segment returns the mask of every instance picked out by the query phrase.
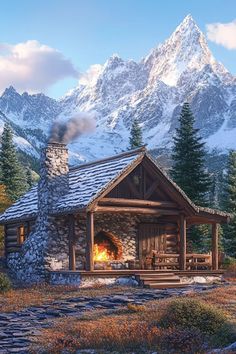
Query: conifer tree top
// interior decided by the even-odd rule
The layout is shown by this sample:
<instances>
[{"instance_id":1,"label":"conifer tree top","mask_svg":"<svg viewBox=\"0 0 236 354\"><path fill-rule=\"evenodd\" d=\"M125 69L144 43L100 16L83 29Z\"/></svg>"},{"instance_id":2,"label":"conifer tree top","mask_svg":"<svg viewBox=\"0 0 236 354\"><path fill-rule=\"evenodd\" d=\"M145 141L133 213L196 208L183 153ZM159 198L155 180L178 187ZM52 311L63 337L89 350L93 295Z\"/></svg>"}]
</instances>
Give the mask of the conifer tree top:
<instances>
[{"instance_id":1,"label":"conifer tree top","mask_svg":"<svg viewBox=\"0 0 236 354\"><path fill-rule=\"evenodd\" d=\"M134 118L131 128L129 141L130 145L130 149L134 149L142 146L143 145L142 132L141 128L136 118L135 120Z\"/></svg>"},{"instance_id":2,"label":"conifer tree top","mask_svg":"<svg viewBox=\"0 0 236 354\"><path fill-rule=\"evenodd\" d=\"M3 130L1 144L0 157L1 179L1 183L5 185L7 194L11 201L14 201L26 191L28 187L26 182L26 178L25 173L19 161L17 156L17 152L13 140L13 134L10 125L6 123Z\"/></svg>"},{"instance_id":3,"label":"conifer tree top","mask_svg":"<svg viewBox=\"0 0 236 354\"><path fill-rule=\"evenodd\" d=\"M184 103L181 112L178 123L179 123L174 140L174 144L172 156L173 162L173 166L171 172L171 174L174 180L185 192L189 197L192 200L199 205L207 205L207 195L209 191L211 183L209 175L206 170L205 161L205 144L199 134L199 130L194 126L195 120L190 108L189 103Z\"/></svg>"},{"instance_id":4,"label":"conifer tree top","mask_svg":"<svg viewBox=\"0 0 236 354\"><path fill-rule=\"evenodd\" d=\"M226 176L225 181L226 188L225 189L225 195L224 206L227 211L231 213L231 219L229 224L224 227L224 248L227 254L231 256L236 257L236 151L230 151L228 159L228 163Z\"/></svg>"}]
</instances>

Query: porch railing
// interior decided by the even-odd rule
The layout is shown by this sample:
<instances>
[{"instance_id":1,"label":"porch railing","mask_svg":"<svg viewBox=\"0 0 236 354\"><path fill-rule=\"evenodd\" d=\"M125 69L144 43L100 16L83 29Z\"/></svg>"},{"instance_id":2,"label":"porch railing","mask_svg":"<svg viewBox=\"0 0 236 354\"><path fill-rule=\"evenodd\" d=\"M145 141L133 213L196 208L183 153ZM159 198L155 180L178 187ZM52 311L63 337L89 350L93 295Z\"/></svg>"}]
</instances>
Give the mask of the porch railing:
<instances>
[{"instance_id":1,"label":"porch railing","mask_svg":"<svg viewBox=\"0 0 236 354\"><path fill-rule=\"evenodd\" d=\"M178 269L179 267L180 255L178 254L161 254L154 251L153 250L153 255L151 261L151 265L153 269L167 269L169 268L174 269ZM211 269L212 267L212 257L210 253L208 254L203 254L193 253L191 254L186 254L186 269L189 270L207 269Z\"/></svg>"}]
</instances>

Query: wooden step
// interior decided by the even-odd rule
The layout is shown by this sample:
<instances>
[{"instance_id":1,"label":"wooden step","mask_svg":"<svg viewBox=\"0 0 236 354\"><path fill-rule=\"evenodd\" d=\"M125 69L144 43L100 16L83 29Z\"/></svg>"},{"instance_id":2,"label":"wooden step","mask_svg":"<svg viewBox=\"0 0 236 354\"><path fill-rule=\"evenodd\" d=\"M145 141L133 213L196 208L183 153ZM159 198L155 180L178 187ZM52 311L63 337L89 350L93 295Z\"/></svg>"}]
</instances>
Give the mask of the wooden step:
<instances>
[{"instance_id":1,"label":"wooden step","mask_svg":"<svg viewBox=\"0 0 236 354\"><path fill-rule=\"evenodd\" d=\"M162 273L154 273L140 274L136 274L136 278L141 279L151 278L158 277L158 278L165 277L171 277L176 275L173 273L168 273L164 272Z\"/></svg>"},{"instance_id":2,"label":"wooden step","mask_svg":"<svg viewBox=\"0 0 236 354\"><path fill-rule=\"evenodd\" d=\"M148 274L141 274L135 277L138 279L140 285L145 287L146 288L156 289L175 288L185 287L188 283L181 283L180 277L177 275L173 273L152 273Z\"/></svg>"},{"instance_id":3,"label":"wooden step","mask_svg":"<svg viewBox=\"0 0 236 354\"><path fill-rule=\"evenodd\" d=\"M169 283L167 282L172 283L178 283L180 282L180 278L178 277L171 277L167 278L169 277L162 278L164 277L160 278L156 277L157 278L149 278L140 280L145 284L148 283Z\"/></svg>"},{"instance_id":4,"label":"wooden step","mask_svg":"<svg viewBox=\"0 0 236 354\"><path fill-rule=\"evenodd\" d=\"M153 279L166 279L179 278L178 275L171 275L165 274L167 275L160 275L162 276L156 275L152 275L140 276L139 278L140 280Z\"/></svg>"},{"instance_id":5,"label":"wooden step","mask_svg":"<svg viewBox=\"0 0 236 354\"><path fill-rule=\"evenodd\" d=\"M159 289L176 288L183 288L189 285L188 283L182 283L178 282L174 283L169 283L170 282L166 283L153 283L145 284L145 288L155 289Z\"/></svg>"}]
</instances>

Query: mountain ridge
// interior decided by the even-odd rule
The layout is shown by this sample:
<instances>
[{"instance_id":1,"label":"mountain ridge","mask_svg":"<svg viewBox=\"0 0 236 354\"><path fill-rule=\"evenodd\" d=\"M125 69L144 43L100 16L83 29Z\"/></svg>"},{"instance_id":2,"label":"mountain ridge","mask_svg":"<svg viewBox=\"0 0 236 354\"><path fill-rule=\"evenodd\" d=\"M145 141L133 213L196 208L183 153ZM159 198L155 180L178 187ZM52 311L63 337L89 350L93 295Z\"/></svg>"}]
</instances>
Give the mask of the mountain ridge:
<instances>
[{"instance_id":1,"label":"mountain ridge","mask_svg":"<svg viewBox=\"0 0 236 354\"><path fill-rule=\"evenodd\" d=\"M150 149L171 149L173 135L178 123L178 116L183 102L188 101L196 118L196 125L211 150L216 148L220 151L224 152L231 148L236 148L236 142L234 138L236 131L236 78L220 63L216 61L208 47L206 38L190 14L188 15L166 41L151 50L149 54L138 62L131 60L124 60L114 53L103 65L95 64L83 75L77 87L72 90L59 100L52 99L43 94L30 95L27 93L19 94L11 87L6 90L0 98L0 110L14 126L19 126L23 132L23 138L37 151L46 141L50 126L55 119L66 119L81 111L96 111L97 127L95 133L81 137L69 145L71 161L89 160L103 157L117 153L128 148L129 132L133 118L138 120L143 130L144 141ZM2 124L0 115L0 129Z\"/></svg>"}]
</instances>

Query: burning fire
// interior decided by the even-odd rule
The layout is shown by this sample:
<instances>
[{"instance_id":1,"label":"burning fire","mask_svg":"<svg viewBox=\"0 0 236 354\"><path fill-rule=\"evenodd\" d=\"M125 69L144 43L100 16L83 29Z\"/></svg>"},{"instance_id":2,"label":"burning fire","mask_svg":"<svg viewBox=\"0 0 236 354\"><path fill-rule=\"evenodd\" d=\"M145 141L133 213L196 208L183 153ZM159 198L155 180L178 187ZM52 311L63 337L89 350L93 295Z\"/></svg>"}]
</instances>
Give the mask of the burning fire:
<instances>
[{"instance_id":1,"label":"burning fire","mask_svg":"<svg viewBox=\"0 0 236 354\"><path fill-rule=\"evenodd\" d=\"M105 261L114 260L115 258L114 253L109 251L104 245L100 244L95 244L94 247L94 261Z\"/></svg>"}]
</instances>

